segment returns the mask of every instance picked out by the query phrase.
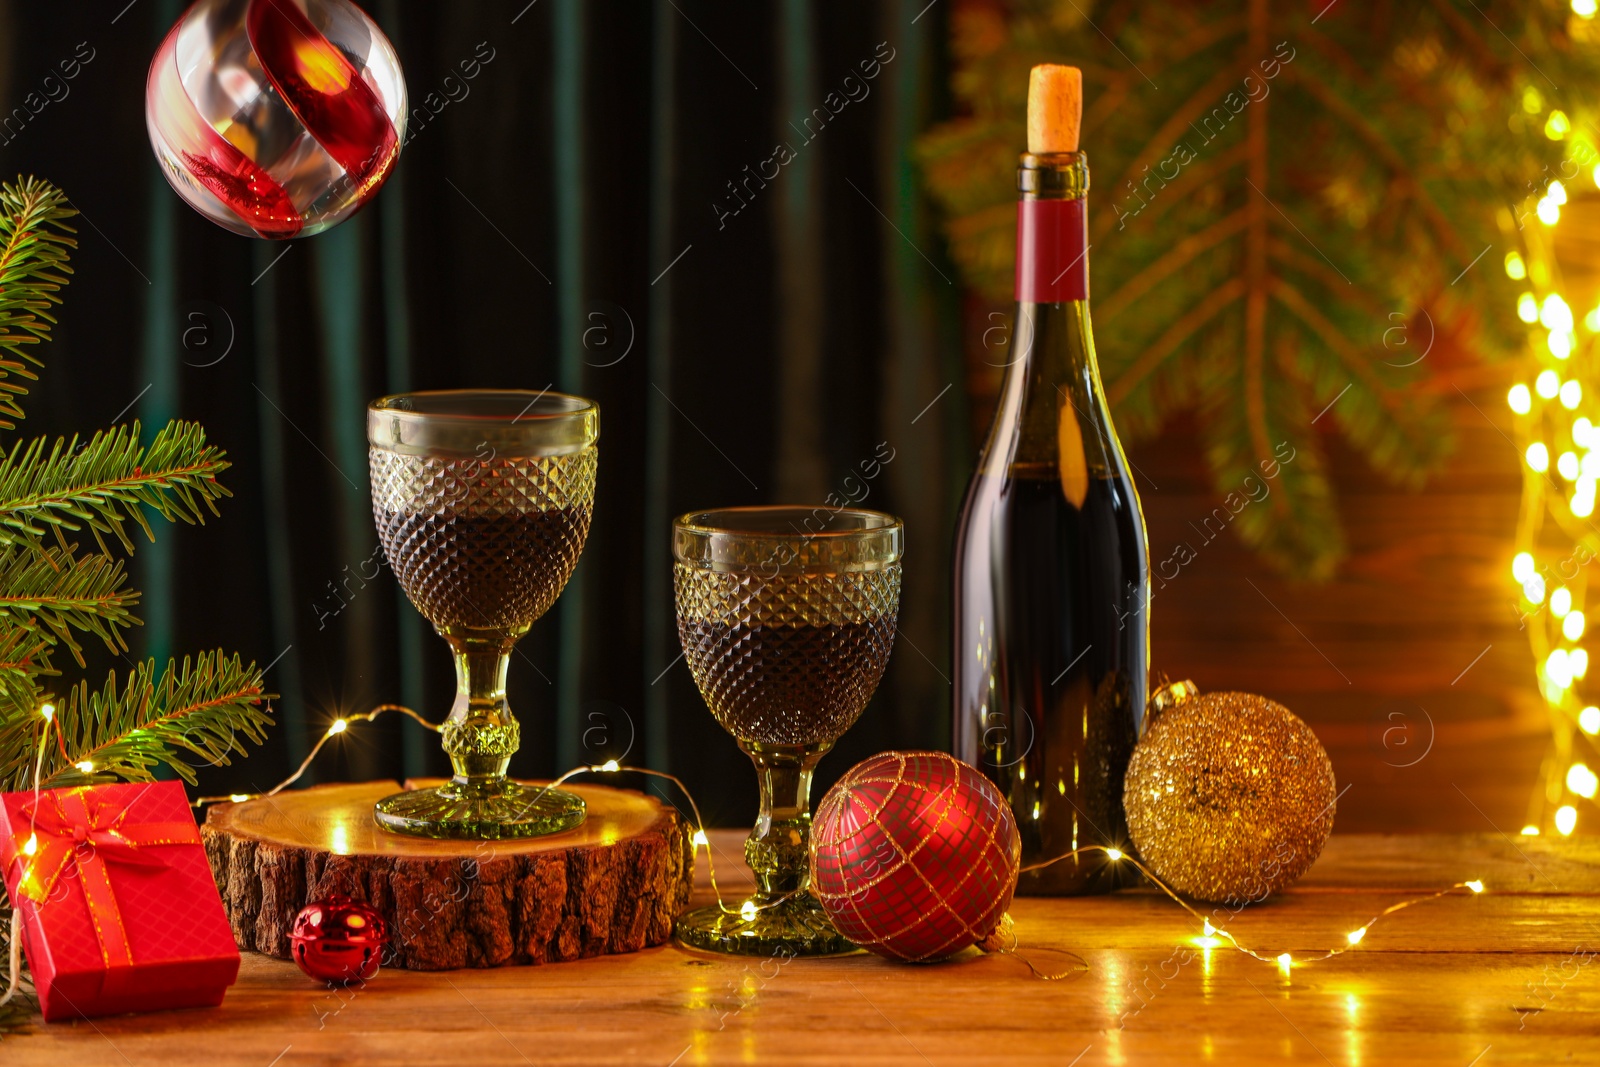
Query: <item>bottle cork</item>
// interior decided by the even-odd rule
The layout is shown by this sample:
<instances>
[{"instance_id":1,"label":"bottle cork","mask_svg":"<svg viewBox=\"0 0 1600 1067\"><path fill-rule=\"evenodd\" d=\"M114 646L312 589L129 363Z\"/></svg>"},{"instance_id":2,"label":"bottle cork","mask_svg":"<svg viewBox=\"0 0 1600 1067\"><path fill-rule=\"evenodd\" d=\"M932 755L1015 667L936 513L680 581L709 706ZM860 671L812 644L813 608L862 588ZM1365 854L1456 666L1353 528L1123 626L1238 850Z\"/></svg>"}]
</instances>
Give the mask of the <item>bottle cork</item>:
<instances>
[{"instance_id":1,"label":"bottle cork","mask_svg":"<svg viewBox=\"0 0 1600 1067\"><path fill-rule=\"evenodd\" d=\"M1047 154L1077 152L1079 145L1082 110L1082 76L1080 68L1054 64L1039 64L1031 69L1028 99L1028 151L1033 154Z\"/></svg>"}]
</instances>

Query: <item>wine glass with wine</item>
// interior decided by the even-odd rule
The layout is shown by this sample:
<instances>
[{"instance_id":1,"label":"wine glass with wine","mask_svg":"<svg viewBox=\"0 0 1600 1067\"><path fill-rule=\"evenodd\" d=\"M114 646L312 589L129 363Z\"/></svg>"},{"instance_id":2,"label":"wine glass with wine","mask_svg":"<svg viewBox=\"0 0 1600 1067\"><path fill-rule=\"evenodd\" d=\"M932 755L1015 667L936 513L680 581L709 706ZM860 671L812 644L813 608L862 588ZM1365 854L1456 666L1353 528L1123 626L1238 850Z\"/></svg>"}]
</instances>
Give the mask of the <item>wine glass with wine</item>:
<instances>
[{"instance_id":1,"label":"wine glass with wine","mask_svg":"<svg viewBox=\"0 0 1600 1067\"><path fill-rule=\"evenodd\" d=\"M754 761L760 782L760 815L744 850L758 890L735 908L718 903L685 914L674 928L679 942L703 950L752 955L814 956L852 951L809 890L810 783L815 765L861 714L883 675L895 636L901 579L903 524L892 516L869 510L789 507L741 507L685 514L674 522L674 580L679 637L691 672L712 714Z\"/></svg>"},{"instance_id":2,"label":"wine glass with wine","mask_svg":"<svg viewBox=\"0 0 1600 1067\"><path fill-rule=\"evenodd\" d=\"M460 390L413 393L380 398L368 405L367 424L374 519L387 560L410 601L453 649L457 678L456 699L440 733L455 775L444 785L395 793L375 804L375 821L393 831L439 838L497 839L539 836L574 828L586 817L583 799L564 790L526 786L506 778L507 765L519 746L519 727L506 699L507 665L514 645L555 602L574 570L590 528L596 480L599 407L591 400L544 391Z\"/></svg>"}]
</instances>

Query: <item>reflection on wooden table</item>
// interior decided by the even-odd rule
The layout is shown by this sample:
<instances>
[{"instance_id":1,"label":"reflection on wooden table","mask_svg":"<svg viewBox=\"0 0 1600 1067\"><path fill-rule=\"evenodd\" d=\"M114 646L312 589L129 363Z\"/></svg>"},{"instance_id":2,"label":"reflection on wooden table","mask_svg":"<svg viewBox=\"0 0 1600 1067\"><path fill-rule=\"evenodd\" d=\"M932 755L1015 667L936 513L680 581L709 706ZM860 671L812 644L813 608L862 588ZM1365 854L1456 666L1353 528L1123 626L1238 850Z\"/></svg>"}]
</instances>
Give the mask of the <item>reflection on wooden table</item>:
<instances>
[{"instance_id":1,"label":"reflection on wooden table","mask_svg":"<svg viewBox=\"0 0 1600 1067\"><path fill-rule=\"evenodd\" d=\"M1036 980L1020 960L974 952L947 964L909 967L866 956L790 962L711 958L668 947L568 964L450 972L383 971L363 989L318 989L289 963L247 954L239 983L220 1008L40 1027L0 1044L6 1065L115 1063L136 1065L491 1064L968 1064L1322 1063L1350 1065L1594 1062L1600 1040L1600 842L1477 835L1334 835L1317 867L1285 897L1238 915L1230 929L1256 947L1307 955L1333 944L1391 902L1464 879L1481 878L1489 890L1481 896L1451 895L1375 926L1355 952L1287 974L1228 949L1200 950L1192 918L1151 890L1081 900L1023 899L1012 908L1024 952L1049 971L1067 948L1089 961L1089 972L1059 983ZM721 879L740 875L741 830L713 832ZM702 862L697 900L709 900Z\"/></svg>"}]
</instances>

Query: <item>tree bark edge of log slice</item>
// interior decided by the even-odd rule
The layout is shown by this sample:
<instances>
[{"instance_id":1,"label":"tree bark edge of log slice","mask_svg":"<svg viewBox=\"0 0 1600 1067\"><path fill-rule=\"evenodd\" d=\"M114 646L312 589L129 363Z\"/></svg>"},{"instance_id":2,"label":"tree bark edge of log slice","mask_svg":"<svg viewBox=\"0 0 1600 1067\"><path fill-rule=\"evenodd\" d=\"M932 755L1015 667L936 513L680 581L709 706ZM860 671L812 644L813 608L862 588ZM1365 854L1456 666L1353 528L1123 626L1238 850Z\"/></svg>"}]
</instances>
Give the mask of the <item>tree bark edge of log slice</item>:
<instances>
[{"instance_id":1,"label":"tree bark edge of log slice","mask_svg":"<svg viewBox=\"0 0 1600 1067\"><path fill-rule=\"evenodd\" d=\"M383 965L428 970L556 962L634 951L665 942L690 896L694 863L693 840L676 810L642 793L599 786L564 786L585 798L590 814L579 829L543 838L491 841L445 841L389 833L372 822L372 803L396 790L393 781L320 786L253 800L213 805L202 828L202 840L239 948L288 959L295 915L308 903L338 893L369 902L388 920L390 941Z\"/></svg>"}]
</instances>

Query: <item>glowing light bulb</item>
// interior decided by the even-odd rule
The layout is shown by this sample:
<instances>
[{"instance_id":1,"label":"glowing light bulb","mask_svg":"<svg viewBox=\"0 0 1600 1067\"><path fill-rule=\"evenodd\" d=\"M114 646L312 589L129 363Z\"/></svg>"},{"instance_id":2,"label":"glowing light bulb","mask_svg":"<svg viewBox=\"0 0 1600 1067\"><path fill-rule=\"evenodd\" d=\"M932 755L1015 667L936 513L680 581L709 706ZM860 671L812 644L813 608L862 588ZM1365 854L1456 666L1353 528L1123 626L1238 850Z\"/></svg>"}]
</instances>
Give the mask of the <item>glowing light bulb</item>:
<instances>
[{"instance_id":1,"label":"glowing light bulb","mask_svg":"<svg viewBox=\"0 0 1600 1067\"><path fill-rule=\"evenodd\" d=\"M1529 552L1518 552L1512 562L1512 576L1519 583L1525 582L1536 573L1534 557Z\"/></svg>"},{"instance_id":2,"label":"glowing light bulb","mask_svg":"<svg viewBox=\"0 0 1600 1067\"><path fill-rule=\"evenodd\" d=\"M86 774L93 773L94 765L92 761L85 760L74 764L78 770Z\"/></svg>"},{"instance_id":3,"label":"glowing light bulb","mask_svg":"<svg viewBox=\"0 0 1600 1067\"><path fill-rule=\"evenodd\" d=\"M1535 604L1542 602L1545 594L1545 584L1542 576L1536 574L1523 583L1523 589L1526 599Z\"/></svg>"},{"instance_id":4,"label":"glowing light bulb","mask_svg":"<svg viewBox=\"0 0 1600 1067\"><path fill-rule=\"evenodd\" d=\"M1583 635L1585 624L1585 615L1580 611L1571 611L1563 618L1562 629L1563 634L1569 641L1576 641Z\"/></svg>"},{"instance_id":5,"label":"glowing light bulb","mask_svg":"<svg viewBox=\"0 0 1600 1067\"><path fill-rule=\"evenodd\" d=\"M1573 315L1570 307L1559 294L1551 293L1545 299L1540 310L1539 321L1549 330L1570 333L1573 328Z\"/></svg>"},{"instance_id":6,"label":"glowing light bulb","mask_svg":"<svg viewBox=\"0 0 1600 1067\"><path fill-rule=\"evenodd\" d=\"M1521 835L1526 836L1540 836L1540 831L1538 827L1530 824L1523 827L1521 831Z\"/></svg>"},{"instance_id":7,"label":"glowing light bulb","mask_svg":"<svg viewBox=\"0 0 1600 1067\"><path fill-rule=\"evenodd\" d=\"M1517 383L1508 391L1507 402L1511 409L1516 413L1522 415L1528 414L1531 409L1531 394L1527 384Z\"/></svg>"},{"instance_id":8,"label":"glowing light bulb","mask_svg":"<svg viewBox=\"0 0 1600 1067\"><path fill-rule=\"evenodd\" d=\"M1592 705L1583 709L1579 714L1578 721L1580 729L1590 735L1600 734L1600 708Z\"/></svg>"},{"instance_id":9,"label":"glowing light bulb","mask_svg":"<svg viewBox=\"0 0 1600 1067\"><path fill-rule=\"evenodd\" d=\"M1572 805L1563 805L1555 811L1554 822L1557 830L1564 836L1570 836L1575 829L1577 821L1577 811Z\"/></svg>"},{"instance_id":10,"label":"glowing light bulb","mask_svg":"<svg viewBox=\"0 0 1600 1067\"><path fill-rule=\"evenodd\" d=\"M1514 280L1522 280L1526 278L1527 274L1526 264L1518 252L1514 251L1507 253L1504 259L1504 266L1507 276Z\"/></svg>"},{"instance_id":11,"label":"glowing light bulb","mask_svg":"<svg viewBox=\"0 0 1600 1067\"><path fill-rule=\"evenodd\" d=\"M1553 180L1547 188L1547 194L1551 200L1560 205L1567 204L1567 195L1563 185L1559 180ZM1550 120L1555 121L1559 115L1560 122L1566 123L1567 119L1563 112L1556 110L1551 113ZM1570 124L1566 127L1570 130Z\"/></svg>"},{"instance_id":12,"label":"glowing light bulb","mask_svg":"<svg viewBox=\"0 0 1600 1067\"><path fill-rule=\"evenodd\" d=\"M1567 614L1571 608L1572 599L1570 591L1564 587L1560 587L1550 595L1550 609L1558 618Z\"/></svg>"},{"instance_id":13,"label":"glowing light bulb","mask_svg":"<svg viewBox=\"0 0 1600 1067\"><path fill-rule=\"evenodd\" d=\"M233 802L242 802L248 800L249 798L248 794L238 793L230 795L229 799Z\"/></svg>"},{"instance_id":14,"label":"glowing light bulb","mask_svg":"<svg viewBox=\"0 0 1600 1067\"><path fill-rule=\"evenodd\" d=\"M1581 679L1586 673L1588 657L1585 649L1579 648L1568 651L1568 669L1573 679Z\"/></svg>"},{"instance_id":15,"label":"glowing light bulb","mask_svg":"<svg viewBox=\"0 0 1600 1067\"><path fill-rule=\"evenodd\" d=\"M1596 0L1571 0L1571 9L1579 16L1586 19L1592 18L1596 14L1597 8Z\"/></svg>"},{"instance_id":16,"label":"glowing light bulb","mask_svg":"<svg viewBox=\"0 0 1600 1067\"><path fill-rule=\"evenodd\" d=\"M1203 934L1208 937L1215 935L1215 929L1208 919L1204 919L1203 922Z\"/></svg>"},{"instance_id":17,"label":"glowing light bulb","mask_svg":"<svg viewBox=\"0 0 1600 1067\"><path fill-rule=\"evenodd\" d=\"M37 840L36 835L31 835L24 844L22 849L23 853L30 856L36 854L37 850Z\"/></svg>"},{"instance_id":18,"label":"glowing light bulb","mask_svg":"<svg viewBox=\"0 0 1600 1067\"><path fill-rule=\"evenodd\" d=\"M1558 374L1553 370L1546 369L1538 376L1535 382L1535 391L1542 397L1546 399L1555 398L1559 392L1561 383Z\"/></svg>"},{"instance_id":19,"label":"glowing light bulb","mask_svg":"<svg viewBox=\"0 0 1600 1067\"><path fill-rule=\"evenodd\" d=\"M55 706L51 703L44 703L39 709L42 717L47 721L52 721L55 713Z\"/></svg>"},{"instance_id":20,"label":"glowing light bulb","mask_svg":"<svg viewBox=\"0 0 1600 1067\"><path fill-rule=\"evenodd\" d=\"M1286 952L1277 956L1276 961L1281 969L1286 975L1290 971L1293 961L1290 953Z\"/></svg>"},{"instance_id":21,"label":"glowing light bulb","mask_svg":"<svg viewBox=\"0 0 1600 1067\"><path fill-rule=\"evenodd\" d=\"M697 847L709 845L709 840L704 830L697 829L692 838L693 845Z\"/></svg>"},{"instance_id":22,"label":"glowing light bulb","mask_svg":"<svg viewBox=\"0 0 1600 1067\"><path fill-rule=\"evenodd\" d=\"M1583 762L1573 763L1566 774L1566 787L1575 794L1589 799L1593 799L1600 784L1600 780Z\"/></svg>"},{"instance_id":23,"label":"glowing light bulb","mask_svg":"<svg viewBox=\"0 0 1600 1067\"><path fill-rule=\"evenodd\" d=\"M615 772L620 769L620 765L616 759L609 759L601 767L602 772Z\"/></svg>"},{"instance_id":24,"label":"glowing light bulb","mask_svg":"<svg viewBox=\"0 0 1600 1067\"><path fill-rule=\"evenodd\" d=\"M1364 927L1352 931L1347 934L1347 940L1349 944L1353 946L1359 943L1363 938L1366 932L1366 928Z\"/></svg>"},{"instance_id":25,"label":"glowing light bulb","mask_svg":"<svg viewBox=\"0 0 1600 1067\"><path fill-rule=\"evenodd\" d=\"M1570 686L1572 679L1572 675L1567 651L1563 649L1556 649L1549 653L1544 666L1544 674L1557 688L1564 689Z\"/></svg>"},{"instance_id":26,"label":"glowing light bulb","mask_svg":"<svg viewBox=\"0 0 1600 1067\"><path fill-rule=\"evenodd\" d=\"M1563 383L1559 392L1559 398L1561 405L1569 410L1575 410L1582 398L1582 386L1578 380L1572 379Z\"/></svg>"},{"instance_id":27,"label":"glowing light bulb","mask_svg":"<svg viewBox=\"0 0 1600 1067\"><path fill-rule=\"evenodd\" d=\"M1519 296L1517 308L1519 318L1526 323L1531 324L1539 320L1539 306L1532 292L1524 292ZM1600 185L1600 180L1597 180L1597 185Z\"/></svg>"},{"instance_id":28,"label":"glowing light bulb","mask_svg":"<svg viewBox=\"0 0 1600 1067\"><path fill-rule=\"evenodd\" d=\"M1574 452L1568 451L1563 453L1558 457L1556 467L1561 476L1570 481L1576 481L1580 473L1580 462Z\"/></svg>"},{"instance_id":29,"label":"glowing light bulb","mask_svg":"<svg viewBox=\"0 0 1600 1067\"><path fill-rule=\"evenodd\" d=\"M1475 894L1481 894L1484 890L1484 883L1479 880L1472 880L1464 883L1466 887L1470 889Z\"/></svg>"},{"instance_id":30,"label":"glowing light bulb","mask_svg":"<svg viewBox=\"0 0 1600 1067\"><path fill-rule=\"evenodd\" d=\"M1548 226L1553 226L1560 218L1560 207L1547 196L1540 199L1536 206L1536 213L1541 222Z\"/></svg>"},{"instance_id":31,"label":"glowing light bulb","mask_svg":"<svg viewBox=\"0 0 1600 1067\"><path fill-rule=\"evenodd\" d=\"M1590 479L1600 478L1600 453L1590 450L1583 455L1580 467L1583 477Z\"/></svg>"},{"instance_id":32,"label":"glowing light bulb","mask_svg":"<svg viewBox=\"0 0 1600 1067\"><path fill-rule=\"evenodd\" d=\"M753 920L757 913L757 907L753 901L747 900L741 905L740 912L741 919L747 922Z\"/></svg>"},{"instance_id":33,"label":"glowing light bulb","mask_svg":"<svg viewBox=\"0 0 1600 1067\"><path fill-rule=\"evenodd\" d=\"M1581 416L1574 421L1572 428L1572 436L1575 444L1587 448L1593 446L1593 423L1586 417Z\"/></svg>"},{"instance_id":34,"label":"glowing light bulb","mask_svg":"<svg viewBox=\"0 0 1600 1067\"><path fill-rule=\"evenodd\" d=\"M1555 359L1565 360L1569 357L1573 349L1573 339L1570 333L1554 330L1547 334L1546 341L1547 349ZM1567 405L1571 407L1576 405Z\"/></svg>"},{"instance_id":35,"label":"glowing light bulb","mask_svg":"<svg viewBox=\"0 0 1600 1067\"><path fill-rule=\"evenodd\" d=\"M1578 479L1573 498L1568 502L1574 515L1585 516L1593 510L1598 481L1592 476L1583 476Z\"/></svg>"},{"instance_id":36,"label":"glowing light bulb","mask_svg":"<svg viewBox=\"0 0 1600 1067\"><path fill-rule=\"evenodd\" d=\"M1592 332L1600 332L1600 306L1586 313L1584 321L1585 326Z\"/></svg>"},{"instance_id":37,"label":"glowing light bulb","mask_svg":"<svg viewBox=\"0 0 1600 1067\"><path fill-rule=\"evenodd\" d=\"M1528 464L1535 472L1543 472L1547 470L1549 465L1549 453L1545 443L1536 441L1529 445L1524 456Z\"/></svg>"},{"instance_id":38,"label":"glowing light bulb","mask_svg":"<svg viewBox=\"0 0 1600 1067\"><path fill-rule=\"evenodd\" d=\"M348 722L343 718L338 718L327 728L327 735L331 736L345 732L348 727Z\"/></svg>"},{"instance_id":39,"label":"glowing light bulb","mask_svg":"<svg viewBox=\"0 0 1600 1067\"><path fill-rule=\"evenodd\" d=\"M1124 857L1124 853L1120 850L1115 848L1108 848L1106 851L1107 856L1114 861L1120 860Z\"/></svg>"}]
</instances>

